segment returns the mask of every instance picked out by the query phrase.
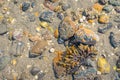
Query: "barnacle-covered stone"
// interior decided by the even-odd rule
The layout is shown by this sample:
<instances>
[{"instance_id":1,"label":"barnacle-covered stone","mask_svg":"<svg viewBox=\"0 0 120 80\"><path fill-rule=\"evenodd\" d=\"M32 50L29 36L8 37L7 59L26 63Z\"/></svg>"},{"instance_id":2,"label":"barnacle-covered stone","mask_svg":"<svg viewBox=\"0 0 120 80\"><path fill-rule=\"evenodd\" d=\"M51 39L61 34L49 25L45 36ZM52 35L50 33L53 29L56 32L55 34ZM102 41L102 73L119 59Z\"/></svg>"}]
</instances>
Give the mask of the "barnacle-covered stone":
<instances>
[{"instance_id":1,"label":"barnacle-covered stone","mask_svg":"<svg viewBox=\"0 0 120 80\"><path fill-rule=\"evenodd\" d=\"M85 61L86 58L91 57L92 58L96 56L97 54L97 50L93 47L95 46L82 45L82 44L78 46L74 46L66 47L66 51L62 52L61 51L57 52L57 55L53 60L54 67L55 75L57 74L57 77L69 74L75 74L78 69L79 69L80 65L84 64L83 58Z\"/></svg>"},{"instance_id":2,"label":"barnacle-covered stone","mask_svg":"<svg viewBox=\"0 0 120 80\"><path fill-rule=\"evenodd\" d=\"M99 12L101 12L103 8L103 6L98 3L95 3L93 6L93 8Z\"/></svg>"},{"instance_id":3,"label":"barnacle-covered stone","mask_svg":"<svg viewBox=\"0 0 120 80\"><path fill-rule=\"evenodd\" d=\"M81 43L89 45L93 45L97 42L95 41L99 41L99 38L97 34L96 35L94 31L93 33L93 31L82 26L80 27L79 28L76 32L74 36L74 40L70 41L75 44L77 43Z\"/></svg>"},{"instance_id":4,"label":"barnacle-covered stone","mask_svg":"<svg viewBox=\"0 0 120 80\"><path fill-rule=\"evenodd\" d=\"M109 22L109 16L107 15L100 15L98 21L100 23L101 23L105 24Z\"/></svg>"},{"instance_id":5,"label":"barnacle-covered stone","mask_svg":"<svg viewBox=\"0 0 120 80\"><path fill-rule=\"evenodd\" d=\"M65 18L60 24L58 29L59 33L59 38L64 39L62 40L67 40L74 35L76 27L74 23L69 17L65 17Z\"/></svg>"},{"instance_id":6,"label":"barnacle-covered stone","mask_svg":"<svg viewBox=\"0 0 120 80\"><path fill-rule=\"evenodd\" d=\"M43 11L45 12L41 13L40 18L39 16L40 21L52 22L52 21L54 14L52 11Z\"/></svg>"}]
</instances>

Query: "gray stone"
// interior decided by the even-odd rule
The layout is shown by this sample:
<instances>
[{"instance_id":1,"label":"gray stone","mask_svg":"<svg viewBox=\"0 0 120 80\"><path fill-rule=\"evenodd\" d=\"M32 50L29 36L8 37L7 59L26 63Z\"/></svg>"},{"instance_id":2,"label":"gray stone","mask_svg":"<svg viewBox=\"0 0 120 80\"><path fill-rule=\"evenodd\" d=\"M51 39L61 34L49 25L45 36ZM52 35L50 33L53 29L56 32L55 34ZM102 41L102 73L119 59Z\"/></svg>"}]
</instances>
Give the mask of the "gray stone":
<instances>
[{"instance_id":1,"label":"gray stone","mask_svg":"<svg viewBox=\"0 0 120 80\"><path fill-rule=\"evenodd\" d=\"M0 25L0 35L5 34L7 31L7 25L2 23Z\"/></svg>"},{"instance_id":2,"label":"gray stone","mask_svg":"<svg viewBox=\"0 0 120 80\"><path fill-rule=\"evenodd\" d=\"M41 14L39 18L40 21L44 21L49 22L51 23L54 15L55 14L51 11L45 11L42 13Z\"/></svg>"},{"instance_id":3,"label":"gray stone","mask_svg":"<svg viewBox=\"0 0 120 80\"><path fill-rule=\"evenodd\" d=\"M120 0L109 0L109 3L114 6L120 6Z\"/></svg>"},{"instance_id":4,"label":"gray stone","mask_svg":"<svg viewBox=\"0 0 120 80\"><path fill-rule=\"evenodd\" d=\"M45 75L46 74L42 72L38 74L38 80L45 80L43 78Z\"/></svg>"},{"instance_id":5,"label":"gray stone","mask_svg":"<svg viewBox=\"0 0 120 80\"><path fill-rule=\"evenodd\" d=\"M103 10L108 13L112 11L113 7L114 6L108 5L106 6L104 6Z\"/></svg>"},{"instance_id":6,"label":"gray stone","mask_svg":"<svg viewBox=\"0 0 120 80\"><path fill-rule=\"evenodd\" d=\"M114 21L118 23L120 22L120 15L116 15L114 18Z\"/></svg>"},{"instance_id":7,"label":"gray stone","mask_svg":"<svg viewBox=\"0 0 120 80\"><path fill-rule=\"evenodd\" d=\"M118 7L115 7L115 11L118 13L120 13L120 6L116 6Z\"/></svg>"},{"instance_id":8,"label":"gray stone","mask_svg":"<svg viewBox=\"0 0 120 80\"><path fill-rule=\"evenodd\" d=\"M29 9L30 5L30 3L24 2L22 5L22 11L27 11Z\"/></svg>"},{"instance_id":9,"label":"gray stone","mask_svg":"<svg viewBox=\"0 0 120 80\"><path fill-rule=\"evenodd\" d=\"M109 1L107 0L99 0L99 4L100 3L104 5Z\"/></svg>"},{"instance_id":10,"label":"gray stone","mask_svg":"<svg viewBox=\"0 0 120 80\"><path fill-rule=\"evenodd\" d=\"M4 69L10 61L10 57L6 56L2 56L1 58L0 56L0 71Z\"/></svg>"},{"instance_id":11,"label":"gray stone","mask_svg":"<svg viewBox=\"0 0 120 80\"><path fill-rule=\"evenodd\" d=\"M40 69L36 67L33 67L30 72L33 76L37 75L40 71Z\"/></svg>"}]
</instances>

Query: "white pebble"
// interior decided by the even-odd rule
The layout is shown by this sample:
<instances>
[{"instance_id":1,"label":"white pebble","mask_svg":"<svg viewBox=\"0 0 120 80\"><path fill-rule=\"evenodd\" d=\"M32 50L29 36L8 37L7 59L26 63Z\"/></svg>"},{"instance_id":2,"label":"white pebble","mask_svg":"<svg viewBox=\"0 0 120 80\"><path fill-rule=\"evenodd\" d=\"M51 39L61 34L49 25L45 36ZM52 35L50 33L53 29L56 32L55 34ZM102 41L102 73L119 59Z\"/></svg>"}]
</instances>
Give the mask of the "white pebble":
<instances>
[{"instance_id":1,"label":"white pebble","mask_svg":"<svg viewBox=\"0 0 120 80\"><path fill-rule=\"evenodd\" d=\"M56 51L54 50L56 49L52 48L49 50L51 54L52 53Z\"/></svg>"}]
</instances>

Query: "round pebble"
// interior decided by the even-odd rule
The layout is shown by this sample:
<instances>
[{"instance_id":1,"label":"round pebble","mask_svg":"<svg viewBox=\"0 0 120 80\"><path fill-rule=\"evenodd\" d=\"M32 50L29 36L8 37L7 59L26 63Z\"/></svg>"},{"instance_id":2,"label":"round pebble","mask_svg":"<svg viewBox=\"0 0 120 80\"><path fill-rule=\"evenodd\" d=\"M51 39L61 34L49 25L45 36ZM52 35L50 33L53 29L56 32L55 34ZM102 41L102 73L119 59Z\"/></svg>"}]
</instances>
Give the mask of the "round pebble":
<instances>
[{"instance_id":1,"label":"round pebble","mask_svg":"<svg viewBox=\"0 0 120 80\"><path fill-rule=\"evenodd\" d=\"M52 47L49 51L50 53L54 53L55 51L54 47L53 49Z\"/></svg>"}]
</instances>

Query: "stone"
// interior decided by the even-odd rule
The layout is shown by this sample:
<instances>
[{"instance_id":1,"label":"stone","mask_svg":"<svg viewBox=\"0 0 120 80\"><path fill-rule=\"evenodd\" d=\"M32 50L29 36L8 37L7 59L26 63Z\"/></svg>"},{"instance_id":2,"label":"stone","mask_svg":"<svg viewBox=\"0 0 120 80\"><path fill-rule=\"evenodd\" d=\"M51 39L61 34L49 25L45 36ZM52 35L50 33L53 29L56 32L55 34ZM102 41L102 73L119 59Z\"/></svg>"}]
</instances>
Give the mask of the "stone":
<instances>
[{"instance_id":1,"label":"stone","mask_svg":"<svg viewBox=\"0 0 120 80\"><path fill-rule=\"evenodd\" d=\"M98 30L99 33L103 33L103 34L109 30L113 27L113 25L110 21L107 25L104 25L104 27L99 27Z\"/></svg>"},{"instance_id":2,"label":"stone","mask_svg":"<svg viewBox=\"0 0 120 80\"><path fill-rule=\"evenodd\" d=\"M65 18L64 19L59 25L58 30L59 34L59 38L63 40L67 40L74 35L76 28L75 23L70 19L72 18L67 17Z\"/></svg>"},{"instance_id":3,"label":"stone","mask_svg":"<svg viewBox=\"0 0 120 80\"><path fill-rule=\"evenodd\" d=\"M107 0L99 0L99 4L100 2L103 6L104 5L109 1Z\"/></svg>"},{"instance_id":4,"label":"stone","mask_svg":"<svg viewBox=\"0 0 120 80\"><path fill-rule=\"evenodd\" d=\"M70 5L66 3L62 5L62 9L65 11L70 8Z\"/></svg>"},{"instance_id":5,"label":"stone","mask_svg":"<svg viewBox=\"0 0 120 80\"><path fill-rule=\"evenodd\" d=\"M40 21L44 21L49 22L51 23L54 15L55 14L51 11L45 11L41 13L39 19Z\"/></svg>"},{"instance_id":6,"label":"stone","mask_svg":"<svg viewBox=\"0 0 120 80\"><path fill-rule=\"evenodd\" d=\"M24 11L24 12L28 10L30 6L30 3L26 2L23 2L22 7L22 11Z\"/></svg>"},{"instance_id":7,"label":"stone","mask_svg":"<svg viewBox=\"0 0 120 80\"><path fill-rule=\"evenodd\" d=\"M120 21L120 15L115 15L114 20L115 22L119 23Z\"/></svg>"},{"instance_id":8,"label":"stone","mask_svg":"<svg viewBox=\"0 0 120 80\"><path fill-rule=\"evenodd\" d=\"M45 73L41 72L40 72L38 75L38 80L45 80L43 79L45 75Z\"/></svg>"},{"instance_id":9,"label":"stone","mask_svg":"<svg viewBox=\"0 0 120 80\"><path fill-rule=\"evenodd\" d=\"M120 6L116 6L115 9L116 12L119 13L120 13Z\"/></svg>"},{"instance_id":10,"label":"stone","mask_svg":"<svg viewBox=\"0 0 120 80\"><path fill-rule=\"evenodd\" d=\"M108 13L112 11L113 10L113 6L109 5L107 5L103 7L103 11L104 11Z\"/></svg>"},{"instance_id":11,"label":"stone","mask_svg":"<svg viewBox=\"0 0 120 80\"><path fill-rule=\"evenodd\" d=\"M93 8L99 12L101 12L103 8L103 6L98 3L95 3L93 6Z\"/></svg>"},{"instance_id":12,"label":"stone","mask_svg":"<svg viewBox=\"0 0 120 80\"><path fill-rule=\"evenodd\" d=\"M0 35L5 34L8 30L7 29L7 25L2 23L0 23Z\"/></svg>"},{"instance_id":13,"label":"stone","mask_svg":"<svg viewBox=\"0 0 120 80\"><path fill-rule=\"evenodd\" d=\"M37 75L40 71L40 69L36 67L33 67L30 71L30 72L33 76Z\"/></svg>"},{"instance_id":14,"label":"stone","mask_svg":"<svg viewBox=\"0 0 120 80\"><path fill-rule=\"evenodd\" d=\"M116 41L115 40L115 36L114 38L115 34L112 32L110 32L109 40L112 47L114 48L118 47L118 45Z\"/></svg>"},{"instance_id":15,"label":"stone","mask_svg":"<svg viewBox=\"0 0 120 80\"><path fill-rule=\"evenodd\" d=\"M118 23L117 28L120 29L120 24L119 25Z\"/></svg>"},{"instance_id":16,"label":"stone","mask_svg":"<svg viewBox=\"0 0 120 80\"><path fill-rule=\"evenodd\" d=\"M100 15L98 21L100 23L101 23L105 24L109 22L109 16L105 15Z\"/></svg>"},{"instance_id":17,"label":"stone","mask_svg":"<svg viewBox=\"0 0 120 80\"><path fill-rule=\"evenodd\" d=\"M43 41L37 41L37 43L31 48L30 53L32 53L37 55L41 55L42 53L45 49L48 44L49 43L45 40L41 40Z\"/></svg>"},{"instance_id":18,"label":"stone","mask_svg":"<svg viewBox=\"0 0 120 80\"><path fill-rule=\"evenodd\" d=\"M97 41L99 41L99 37L96 33L89 29L82 26L80 26L76 32L75 32L73 40L70 41L70 43L76 44L80 44L80 43L88 45L92 45L96 44Z\"/></svg>"},{"instance_id":19,"label":"stone","mask_svg":"<svg viewBox=\"0 0 120 80\"><path fill-rule=\"evenodd\" d=\"M64 14L62 13L58 13L57 16L60 20L63 20L64 18Z\"/></svg>"},{"instance_id":20,"label":"stone","mask_svg":"<svg viewBox=\"0 0 120 80\"><path fill-rule=\"evenodd\" d=\"M120 6L120 0L109 0L109 4L110 4L114 6Z\"/></svg>"},{"instance_id":21,"label":"stone","mask_svg":"<svg viewBox=\"0 0 120 80\"><path fill-rule=\"evenodd\" d=\"M6 56L2 56L1 58L0 56L0 71L4 69L10 61L11 60L10 57Z\"/></svg>"}]
</instances>

